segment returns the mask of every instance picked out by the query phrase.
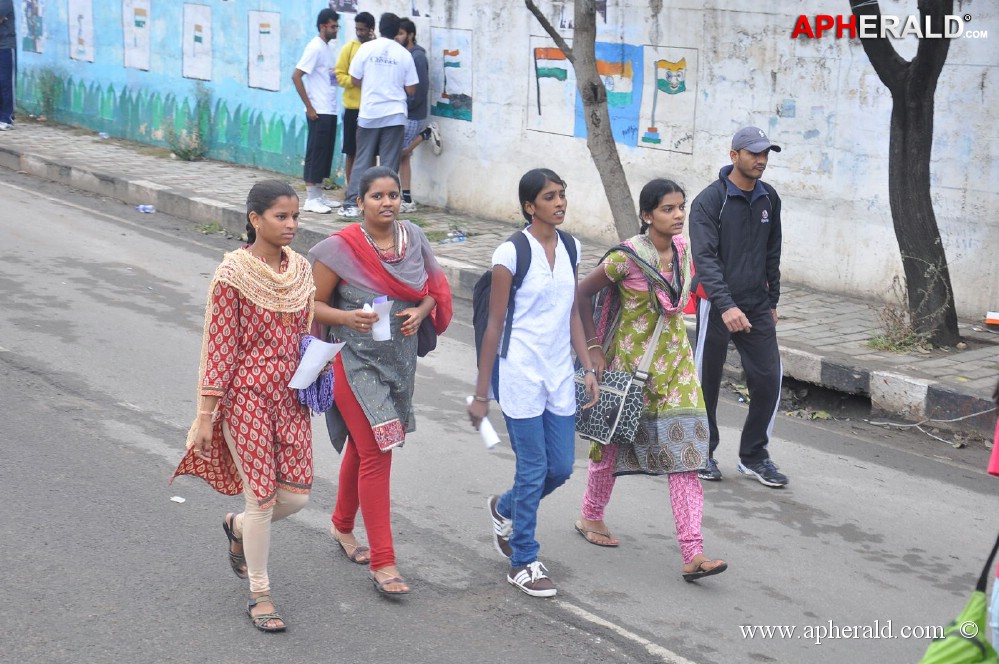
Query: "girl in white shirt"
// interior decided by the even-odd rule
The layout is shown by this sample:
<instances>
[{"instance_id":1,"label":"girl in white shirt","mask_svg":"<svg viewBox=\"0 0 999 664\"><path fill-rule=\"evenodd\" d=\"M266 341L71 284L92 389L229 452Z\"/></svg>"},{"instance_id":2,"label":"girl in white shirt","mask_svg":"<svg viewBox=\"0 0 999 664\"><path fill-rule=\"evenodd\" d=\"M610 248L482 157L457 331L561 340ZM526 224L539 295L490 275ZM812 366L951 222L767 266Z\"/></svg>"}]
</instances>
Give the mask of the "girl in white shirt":
<instances>
[{"instance_id":1,"label":"girl in white shirt","mask_svg":"<svg viewBox=\"0 0 999 664\"><path fill-rule=\"evenodd\" d=\"M494 253L488 324L483 338L475 396L467 411L476 429L487 413L491 392L499 402L516 457L514 486L501 496L491 496L488 501L496 547L511 563L507 581L531 596L546 597L556 595L556 587L537 558L540 547L534 537L540 500L569 479L574 459L575 427L574 372L570 344L583 364L588 391L592 398L585 408L597 403L599 387L586 350L586 341L575 300L576 268L556 228L563 222L566 208L565 182L550 169L532 169L521 178L518 191L531 252L530 266L516 294L508 354L497 358L517 262L515 245L507 240ZM566 234L575 244L576 261L582 252L577 240Z\"/></svg>"}]
</instances>

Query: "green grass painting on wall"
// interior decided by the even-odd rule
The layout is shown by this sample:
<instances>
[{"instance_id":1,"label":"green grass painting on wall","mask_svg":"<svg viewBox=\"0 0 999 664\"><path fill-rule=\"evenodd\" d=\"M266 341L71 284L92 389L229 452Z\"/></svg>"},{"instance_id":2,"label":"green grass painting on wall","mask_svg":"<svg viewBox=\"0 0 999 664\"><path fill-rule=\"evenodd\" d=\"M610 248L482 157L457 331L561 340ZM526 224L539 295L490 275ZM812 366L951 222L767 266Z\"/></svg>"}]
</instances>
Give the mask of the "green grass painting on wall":
<instances>
[{"instance_id":1,"label":"green grass painting on wall","mask_svg":"<svg viewBox=\"0 0 999 664\"><path fill-rule=\"evenodd\" d=\"M225 100L216 100L209 106L199 104L196 94L181 97L133 88L116 89L113 84L102 85L74 80L62 71L47 69L21 70L18 75L18 104L26 112L37 115L48 115L51 120L126 139L167 148L165 126L172 120L174 132L180 133L198 125L208 158L254 166L294 176L300 176L307 128L298 117L289 118L276 114L266 117L261 112L239 105L232 109Z\"/></svg>"}]
</instances>

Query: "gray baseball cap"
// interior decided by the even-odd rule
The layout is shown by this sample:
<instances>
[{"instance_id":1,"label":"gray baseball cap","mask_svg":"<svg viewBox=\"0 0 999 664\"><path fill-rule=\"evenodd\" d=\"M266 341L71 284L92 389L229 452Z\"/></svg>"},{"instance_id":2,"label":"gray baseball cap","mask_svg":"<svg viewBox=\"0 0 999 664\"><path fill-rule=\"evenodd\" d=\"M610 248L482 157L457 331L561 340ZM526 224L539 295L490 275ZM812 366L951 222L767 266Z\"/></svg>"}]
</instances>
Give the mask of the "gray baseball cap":
<instances>
[{"instance_id":1,"label":"gray baseball cap","mask_svg":"<svg viewBox=\"0 0 999 664\"><path fill-rule=\"evenodd\" d=\"M776 152L781 152L781 147L775 144L771 143L764 131L756 127L748 126L737 131L733 137L732 142L732 149L736 151L746 149L752 152L762 152L768 148Z\"/></svg>"}]
</instances>

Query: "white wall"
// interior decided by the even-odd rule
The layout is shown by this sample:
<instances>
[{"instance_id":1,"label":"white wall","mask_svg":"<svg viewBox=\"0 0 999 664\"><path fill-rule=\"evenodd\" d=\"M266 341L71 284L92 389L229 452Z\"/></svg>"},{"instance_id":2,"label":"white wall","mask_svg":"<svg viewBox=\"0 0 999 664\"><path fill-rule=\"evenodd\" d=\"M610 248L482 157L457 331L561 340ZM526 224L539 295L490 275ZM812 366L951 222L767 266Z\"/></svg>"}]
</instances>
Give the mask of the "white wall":
<instances>
[{"instance_id":1,"label":"white wall","mask_svg":"<svg viewBox=\"0 0 999 664\"><path fill-rule=\"evenodd\" d=\"M709 3L608 0L606 24L598 14L598 41L642 47L641 60L687 56L687 91L661 99L656 117L674 122L672 137L683 146L674 151L637 146L635 136L645 133L651 84L648 71L633 92L642 108L614 125L631 130L631 139L618 144L634 195L650 177L664 175L681 181L692 199L726 162L730 135L741 126L755 123L785 150L772 156L766 178L784 199L784 274L787 281L876 299L884 296L901 267L888 204L887 157L891 96L878 79L858 41L827 36L816 40L789 38L798 14L848 13L850 4L801 0L779 14L748 0L716 0ZM440 158L419 150L414 163L414 195L420 200L494 218L519 219L516 185L522 172L543 165L558 171L569 183L570 212L567 227L590 237L613 240L611 216L583 137L574 136L574 96L557 93L558 81L543 79L542 116L537 115L533 47L553 44L520 0L416 0L420 42L427 48L432 71L444 72L442 53L433 46L462 43L461 85L471 86L472 121L433 116L444 136L445 152ZM999 248L999 167L992 155L998 133L991 118L999 104L998 9L980 0L956 3L955 14L972 14L968 29L988 30L989 38L955 38L937 87L932 174L934 206L949 261L960 316L979 319L985 310L999 308L999 270L995 256ZM882 0L882 13L905 16L918 13L915 0ZM900 55L911 59L916 43L911 39L895 42ZM562 4L542 1L540 5L557 23ZM361 1L359 8L376 14L383 9ZM412 13L408 1L394 11ZM571 18L571 0L564 9Z\"/></svg>"}]
</instances>

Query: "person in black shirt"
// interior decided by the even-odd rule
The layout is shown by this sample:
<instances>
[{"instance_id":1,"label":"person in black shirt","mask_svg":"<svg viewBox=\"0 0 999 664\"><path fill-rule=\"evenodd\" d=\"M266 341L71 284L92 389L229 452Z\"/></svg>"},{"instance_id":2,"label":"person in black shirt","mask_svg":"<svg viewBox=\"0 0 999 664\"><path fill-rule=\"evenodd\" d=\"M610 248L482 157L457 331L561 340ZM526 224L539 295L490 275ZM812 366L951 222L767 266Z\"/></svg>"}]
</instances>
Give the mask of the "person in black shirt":
<instances>
[{"instance_id":1,"label":"person in black shirt","mask_svg":"<svg viewBox=\"0 0 999 664\"><path fill-rule=\"evenodd\" d=\"M772 487L783 487L789 482L770 458L768 444L780 399L782 368L776 336L777 308L780 293L781 201L774 187L760 180L771 152L781 152L760 128L746 126L734 134L730 152L732 164L722 167L717 178L694 199L690 215L690 233L695 274L693 285L699 297L695 362L703 391L710 429L710 458L706 467L698 472L702 480L720 480L722 476L713 455L720 441L716 413L723 366L730 338L740 355L750 395L748 411L741 435L739 472Z\"/></svg>"}]
</instances>

